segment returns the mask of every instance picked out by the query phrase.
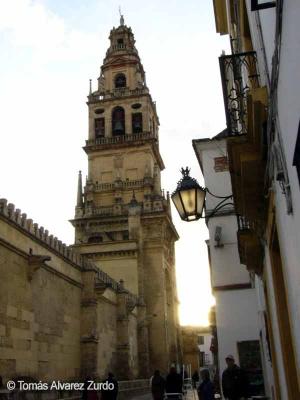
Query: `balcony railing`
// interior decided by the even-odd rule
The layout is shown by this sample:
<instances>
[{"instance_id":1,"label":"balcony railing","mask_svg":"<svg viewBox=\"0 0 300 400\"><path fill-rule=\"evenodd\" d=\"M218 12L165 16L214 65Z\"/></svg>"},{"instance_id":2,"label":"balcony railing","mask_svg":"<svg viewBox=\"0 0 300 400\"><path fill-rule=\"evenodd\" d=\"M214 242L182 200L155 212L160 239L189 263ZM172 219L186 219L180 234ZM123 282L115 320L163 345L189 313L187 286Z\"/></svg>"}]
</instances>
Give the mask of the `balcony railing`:
<instances>
[{"instance_id":1,"label":"balcony railing","mask_svg":"<svg viewBox=\"0 0 300 400\"><path fill-rule=\"evenodd\" d=\"M256 52L252 51L253 52L248 52L230 55L222 55L219 59L222 83L224 101L226 117L228 131L230 136L242 135L247 133L247 95L250 89L259 87L259 75L257 72L257 59Z\"/></svg>"},{"instance_id":2,"label":"balcony railing","mask_svg":"<svg viewBox=\"0 0 300 400\"><path fill-rule=\"evenodd\" d=\"M113 190L117 188L126 189L132 189L142 187L146 184L144 179L141 180L137 180L119 181L111 183L101 183L95 184L95 191L99 192L102 191ZM149 183L153 185L153 178L148 178Z\"/></svg>"},{"instance_id":3,"label":"balcony railing","mask_svg":"<svg viewBox=\"0 0 300 400\"><path fill-rule=\"evenodd\" d=\"M122 143L130 143L132 142L148 140L157 139L157 134L152 132L140 132L142 133L121 135L110 137L102 137L94 139L87 140L86 143L86 147L88 147L98 145L108 145Z\"/></svg>"},{"instance_id":4,"label":"balcony railing","mask_svg":"<svg viewBox=\"0 0 300 400\"><path fill-rule=\"evenodd\" d=\"M94 102L104 100L110 100L116 98L132 96L136 96L149 93L149 91L147 87L142 87L134 89L130 89L127 87L123 87L125 88L116 88L110 91L109 90L104 92L95 92L89 95L88 100L89 98L89 102Z\"/></svg>"}]
</instances>

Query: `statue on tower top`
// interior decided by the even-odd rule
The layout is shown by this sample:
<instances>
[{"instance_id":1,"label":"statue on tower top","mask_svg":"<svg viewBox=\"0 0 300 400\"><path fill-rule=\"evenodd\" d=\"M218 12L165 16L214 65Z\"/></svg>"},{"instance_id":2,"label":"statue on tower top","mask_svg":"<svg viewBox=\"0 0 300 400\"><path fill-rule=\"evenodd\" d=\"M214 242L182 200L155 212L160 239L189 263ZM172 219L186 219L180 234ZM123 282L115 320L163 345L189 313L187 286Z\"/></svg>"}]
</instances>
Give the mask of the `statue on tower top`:
<instances>
[{"instance_id":1,"label":"statue on tower top","mask_svg":"<svg viewBox=\"0 0 300 400\"><path fill-rule=\"evenodd\" d=\"M121 7L119 6L120 21L120 26L124 26L124 17L121 13Z\"/></svg>"}]
</instances>

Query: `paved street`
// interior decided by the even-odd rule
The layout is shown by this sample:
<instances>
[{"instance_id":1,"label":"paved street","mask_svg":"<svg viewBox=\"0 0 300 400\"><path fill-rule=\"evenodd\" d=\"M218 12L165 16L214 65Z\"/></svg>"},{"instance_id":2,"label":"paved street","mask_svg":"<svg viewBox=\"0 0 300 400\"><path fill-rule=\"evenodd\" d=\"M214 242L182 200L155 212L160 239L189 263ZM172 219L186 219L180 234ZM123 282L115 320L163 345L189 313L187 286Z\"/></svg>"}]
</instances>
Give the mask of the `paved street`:
<instances>
[{"instance_id":1,"label":"paved street","mask_svg":"<svg viewBox=\"0 0 300 400\"><path fill-rule=\"evenodd\" d=\"M184 400L198 400L198 397L196 391L192 392L194 391L190 390L185 397ZM143 395L137 396L131 399L132 400L152 400L152 398L151 394L147 394Z\"/></svg>"}]
</instances>

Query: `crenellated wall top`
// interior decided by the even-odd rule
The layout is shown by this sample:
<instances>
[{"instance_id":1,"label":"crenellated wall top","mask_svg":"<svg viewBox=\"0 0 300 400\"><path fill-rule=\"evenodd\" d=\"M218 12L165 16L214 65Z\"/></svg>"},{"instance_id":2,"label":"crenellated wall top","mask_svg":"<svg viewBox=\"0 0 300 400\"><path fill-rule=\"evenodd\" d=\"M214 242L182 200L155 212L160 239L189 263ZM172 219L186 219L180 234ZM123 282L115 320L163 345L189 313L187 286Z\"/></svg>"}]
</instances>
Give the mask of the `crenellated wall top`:
<instances>
[{"instance_id":1,"label":"crenellated wall top","mask_svg":"<svg viewBox=\"0 0 300 400\"><path fill-rule=\"evenodd\" d=\"M75 251L72 247L67 245L53 235L46 229L33 221L32 219L28 218L26 213L22 213L20 209L15 207L15 205L2 198L0 201L0 217L10 223L14 224L17 228L49 248L57 254L58 254L77 267L78 267L83 271L95 271L95 282L102 282L107 286L111 287L116 292L122 292L122 285L101 270L92 262ZM125 290L128 296L135 296L126 290Z\"/></svg>"}]
</instances>

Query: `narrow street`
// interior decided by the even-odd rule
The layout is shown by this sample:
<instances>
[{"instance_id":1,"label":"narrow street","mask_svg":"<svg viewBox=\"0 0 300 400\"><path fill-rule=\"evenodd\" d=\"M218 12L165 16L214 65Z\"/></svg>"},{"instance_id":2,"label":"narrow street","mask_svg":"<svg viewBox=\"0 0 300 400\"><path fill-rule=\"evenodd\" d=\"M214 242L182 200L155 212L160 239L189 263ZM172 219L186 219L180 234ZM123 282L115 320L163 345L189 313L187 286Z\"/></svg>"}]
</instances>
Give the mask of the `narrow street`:
<instances>
[{"instance_id":1,"label":"narrow street","mask_svg":"<svg viewBox=\"0 0 300 400\"><path fill-rule=\"evenodd\" d=\"M198 397L196 391L189 390L183 400L198 400ZM131 400L152 400L152 397L150 393L148 394L140 395L132 398Z\"/></svg>"}]
</instances>

